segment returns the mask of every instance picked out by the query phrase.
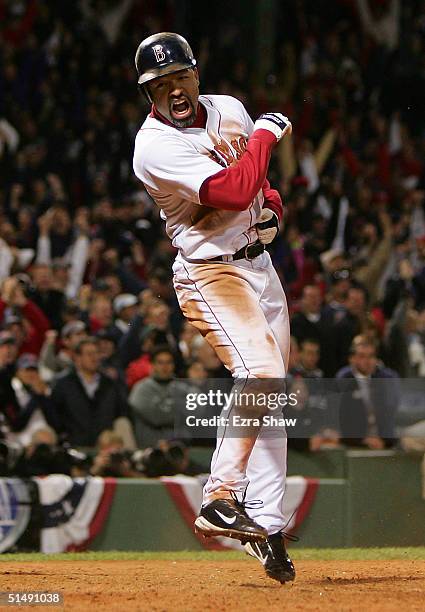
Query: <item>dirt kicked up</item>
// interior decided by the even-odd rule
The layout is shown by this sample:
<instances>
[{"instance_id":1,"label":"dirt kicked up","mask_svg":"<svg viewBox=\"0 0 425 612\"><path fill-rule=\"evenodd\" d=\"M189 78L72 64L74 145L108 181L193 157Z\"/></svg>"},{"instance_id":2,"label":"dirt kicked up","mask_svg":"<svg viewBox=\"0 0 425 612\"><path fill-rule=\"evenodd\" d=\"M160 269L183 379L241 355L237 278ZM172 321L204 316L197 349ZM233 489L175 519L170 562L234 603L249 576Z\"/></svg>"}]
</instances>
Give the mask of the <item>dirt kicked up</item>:
<instances>
[{"instance_id":1,"label":"dirt kicked up","mask_svg":"<svg viewBox=\"0 0 425 612\"><path fill-rule=\"evenodd\" d=\"M62 591L65 606L53 608L80 611L180 611L184 612L223 611L248 612L257 611L334 611L343 612L365 610L369 612L394 611L423 611L425 607L425 560L327 561L298 561L296 565L298 574L296 581L282 586L266 577L260 565L252 559L219 561L189 560L94 561L4 562L0 565L0 591ZM10 611L17 608L9 606L0 609ZM42 610L40 606L31 606L31 610Z\"/></svg>"}]
</instances>

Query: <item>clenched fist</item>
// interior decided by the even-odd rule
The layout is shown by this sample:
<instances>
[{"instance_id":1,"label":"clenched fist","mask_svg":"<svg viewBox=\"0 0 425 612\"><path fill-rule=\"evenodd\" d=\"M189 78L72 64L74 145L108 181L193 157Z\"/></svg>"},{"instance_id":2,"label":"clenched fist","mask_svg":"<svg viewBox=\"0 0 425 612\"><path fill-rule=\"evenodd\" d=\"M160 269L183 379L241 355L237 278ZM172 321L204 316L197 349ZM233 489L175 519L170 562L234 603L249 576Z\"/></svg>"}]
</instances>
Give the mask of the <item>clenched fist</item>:
<instances>
[{"instance_id":1,"label":"clenched fist","mask_svg":"<svg viewBox=\"0 0 425 612\"><path fill-rule=\"evenodd\" d=\"M291 134L292 130L292 125L287 117L280 113L264 113L257 119L254 125L254 131L258 129L264 129L269 131L273 133L278 141L286 134Z\"/></svg>"},{"instance_id":2,"label":"clenched fist","mask_svg":"<svg viewBox=\"0 0 425 612\"><path fill-rule=\"evenodd\" d=\"M256 228L259 241L264 245L269 244L273 241L277 234L279 230L279 221L277 216L272 210L268 208L264 208L262 211L259 222L256 224Z\"/></svg>"}]
</instances>

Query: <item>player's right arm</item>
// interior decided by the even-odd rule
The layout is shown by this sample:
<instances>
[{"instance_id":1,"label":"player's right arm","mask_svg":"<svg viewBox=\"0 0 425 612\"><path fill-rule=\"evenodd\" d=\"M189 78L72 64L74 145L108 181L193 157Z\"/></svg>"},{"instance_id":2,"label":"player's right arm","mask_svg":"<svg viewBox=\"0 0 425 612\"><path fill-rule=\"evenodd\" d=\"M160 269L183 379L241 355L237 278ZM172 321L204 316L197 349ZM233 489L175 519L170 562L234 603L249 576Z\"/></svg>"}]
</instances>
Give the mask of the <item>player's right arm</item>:
<instances>
[{"instance_id":1,"label":"player's right arm","mask_svg":"<svg viewBox=\"0 0 425 612\"><path fill-rule=\"evenodd\" d=\"M265 114L254 125L254 130L248 141L247 148L237 165L224 169L214 160L207 155L200 155L198 150L188 142L167 133L152 141L150 145L143 146L143 137L139 134L137 138L133 163L135 173L145 185L155 191L174 193L189 201L219 209L239 211L248 209L253 200L263 186L265 181L272 150L283 135L291 132L291 125L288 119L279 114Z\"/></svg>"}]
</instances>

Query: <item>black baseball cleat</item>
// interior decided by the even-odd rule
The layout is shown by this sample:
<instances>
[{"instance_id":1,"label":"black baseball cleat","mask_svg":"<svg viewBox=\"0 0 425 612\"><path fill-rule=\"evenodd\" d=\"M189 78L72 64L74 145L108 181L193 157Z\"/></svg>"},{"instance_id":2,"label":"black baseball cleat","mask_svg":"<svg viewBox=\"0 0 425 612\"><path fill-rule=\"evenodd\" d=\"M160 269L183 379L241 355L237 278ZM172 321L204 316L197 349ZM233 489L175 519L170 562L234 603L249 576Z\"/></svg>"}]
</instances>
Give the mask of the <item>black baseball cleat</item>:
<instances>
[{"instance_id":1,"label":"black baseball cleat","mask_svg":"<svg viewBox=\"0 0 425 612\"><path fill-rule=\"evenodd\" d=\"M267 531L250 518L247 515L242 504L235 499L226 499L214 500L202 508L198 517L195 521L195 530L207 537L212 536L225 536L239 540L244 544L248 542L265 542L267 538Z\"/></svg>"},{"instance_id":2,"label":"black baseball cleat","mask_svg":"<svg viewBox=\"0 0 425 612\"><path fill-rule=\"evenodd\" d=\"M295 568L285 548L285 539L282 532L278 532L269 536L265 542L250 542L244 545L246 552L260 561L264 568L267 576L283 584L295 579Z\"/></svg>"}]
</instances>

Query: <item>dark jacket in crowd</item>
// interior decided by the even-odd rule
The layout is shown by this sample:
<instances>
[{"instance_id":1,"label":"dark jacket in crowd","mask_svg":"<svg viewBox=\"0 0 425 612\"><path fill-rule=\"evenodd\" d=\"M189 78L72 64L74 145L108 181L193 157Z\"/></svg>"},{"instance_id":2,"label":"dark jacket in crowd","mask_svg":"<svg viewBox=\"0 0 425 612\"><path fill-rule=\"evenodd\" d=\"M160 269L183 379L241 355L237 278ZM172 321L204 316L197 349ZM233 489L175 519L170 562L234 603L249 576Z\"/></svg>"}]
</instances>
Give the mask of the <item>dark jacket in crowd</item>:
<instances>
[{"instance_id":1,"label":"dark jacket in crowd","mask_svg":"<svg viewBox=\"0 0 425 612\"><path fill-rule=\"evenodd\" d=\"M300 342L309 339L316 340L320 346L320 357L319 366L324 373L324 377L333 377L338 369L335 358L336 350L336 337L333 331L332 321L332 317L328 315L322 310L319 320L315 322L310 321L302 311L295 313L291 321L291 334Z\"/></svg>"},{"instance_id":2,"label":"dark jacket in crowd","mask_svg":"<svg viewBox=\"0 0 425 612\"><path fill-rule=\"evenodd\" d=\"M369 392L369 407L365 401L363 391L350 365L341 369L336 375L337 398L339 409L339 423L341 438L344 443L351 446L358 446L363 439L369 435L368 420L369 412L373 413L376 423L376 435L384 440L385 446L392 447L395 441L395 419L401 396L400 384L397 373L386 367L377 367L375 371L367 381Z\"/></svg>"},{"instance_id":3,"label":"dark jacket in crowd","mask_svg":"<svg viewBox=\"0 0 425 612\"><path fill-rule=\"evenodd\" d=\"M64 292L52 289L51 290L40 292L42 291L34 290L31 294L31 300L41 309L48 319L52 326L56 329L60 329L62 325L62 320L61 313L66 300L65 299Z\"/></svg>"},{"instance_id":4,"label":"dark jacket in crowd","mask_svg":"<svg viewBox=\"0 0 425 612\"><path fill-rule=\"evenodd\" d=\"M93 398L89 397L76 371L74 370L59 377L53 389L51 398L55 415L55 429L73 445L78 446L95 446L98 436L103 430L112 428L115 419L122 416L129 417L129 409L123 386L119 381L115 381L101 373L100 376L99 385Z\"/></svg>"},{"instance_id":5,"label":"dark jacket in crowd","mask_svg":"<svg viewBox=\"0 0 425 612\"><path fill-rule=\"evenodd\" d=\"M361 324L360 319L349 312L346 313L335 325L333 329L333 335L336 340L334 357L335 361L336 369L332 374L333 377L337 371L344 367L348 360L351 345L355 336L361 333Z\"/></svg>"}]
</instances>

